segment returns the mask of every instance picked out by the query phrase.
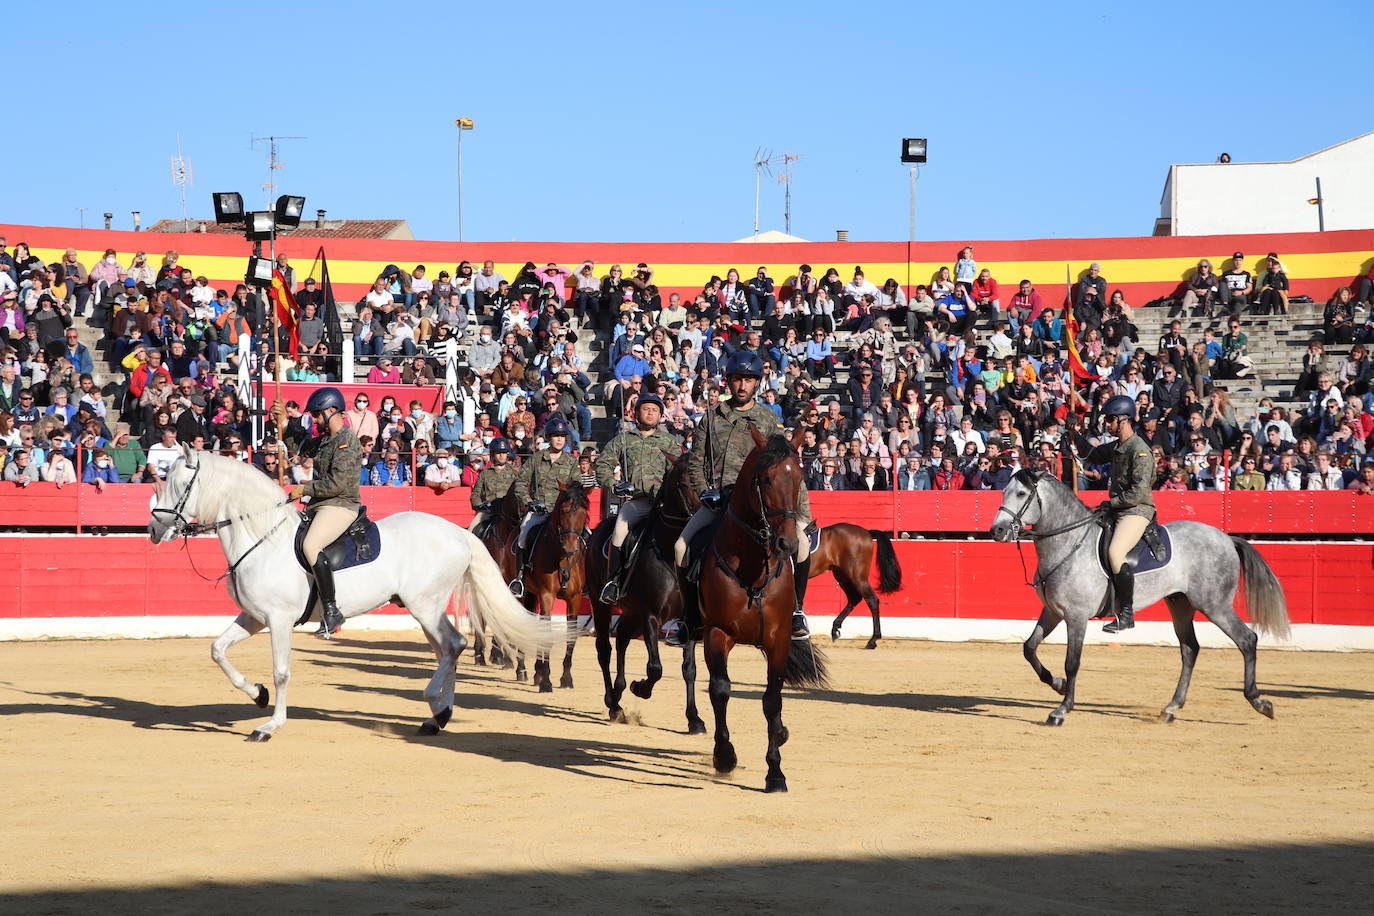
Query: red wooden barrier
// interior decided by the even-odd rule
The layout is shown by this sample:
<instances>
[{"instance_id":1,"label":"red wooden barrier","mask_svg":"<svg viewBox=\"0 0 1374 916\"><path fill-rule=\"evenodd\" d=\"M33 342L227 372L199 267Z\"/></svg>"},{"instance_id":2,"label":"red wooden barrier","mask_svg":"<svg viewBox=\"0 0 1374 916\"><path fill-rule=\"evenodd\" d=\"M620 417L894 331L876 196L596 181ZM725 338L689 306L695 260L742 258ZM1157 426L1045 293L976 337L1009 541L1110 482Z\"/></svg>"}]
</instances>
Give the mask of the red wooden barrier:
<instances>
[{"instance_id":1,"label":"red wooden barrier","mask_svg":"<svg viewBox=\"0 0 1374 916\"><path fill-rule=\"evenodd\" d=\"M203 580L191 566L212 579L224 570L226 562L215 538L197 538L183 545L154 545L142 537L1 537L0 618L203 615L230 618L236 611L223 585ZM882 599L882 613L887 616L980 619L1034 619L1040 609L1033 590L1025 585L1015 546L986 541L899 541L894 544L903 570L903 589ZM1374 626L1374 544L1263 543L1256 545L1283 583L1292 622ZM837 613L845 601L830 575L815 579L808 593L808 610L817 617ZM1160 604L1141 610L1142 620L1168 620L1165 608ZM1026 565L1034 569L1034 551L1025 547Z\"/></svg>"}]
</instances>

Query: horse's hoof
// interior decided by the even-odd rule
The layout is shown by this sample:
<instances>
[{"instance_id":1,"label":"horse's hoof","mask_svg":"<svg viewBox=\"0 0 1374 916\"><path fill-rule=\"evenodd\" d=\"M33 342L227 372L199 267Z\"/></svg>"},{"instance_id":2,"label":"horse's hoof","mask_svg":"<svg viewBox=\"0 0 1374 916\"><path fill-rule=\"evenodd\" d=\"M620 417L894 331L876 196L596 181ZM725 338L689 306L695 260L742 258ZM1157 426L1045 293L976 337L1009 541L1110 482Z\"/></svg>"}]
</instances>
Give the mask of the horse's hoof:
<instances>
[{"instance_id":1,"label":"horse's hoof","mask_svg":"<svg viewBox=\"0 0 1374 916\"><path fill-rule=\"evenodd\" d=\"M559 688L566 688L570 689L574 687L573 678L569 675L564 675L560 680Z\"/></svg>"},{"instance_id":2,"label":"horse's hoof","mask_svg":"<svg viewBox=\"0 0 1374 916\"><path fill-rule=\"evenodd\" d=\"M1169 709L1164 709L1159 716L1159 721L1164 724L1171 724L1175 722L1175 713Z\"/></svg>"},{"instance_id":3,"label":"horse's hoof","mask_svg":"<svg viewBox=\"0 0 1374 916\"><path fill-rule=\"evenodd\" d=\"M517 671L514 676L515 681L521 683L526 683L528 680L528 676L526 672L521 671Z\"/></svg>"},{"instance_id":4,"label":"horse's hoof","mask_svg":"<svg viewBox=\"0 0 1374 916\"><path fill-rule=\"evenodd\" d=\"M271 732L266 732L259 730L254 730L245 740L251 743L261 743L270 740L272 736Z\"/></svg>"},{"instance_id":5,"label":"horse's hoof","mask_svg":"<svg viewBox=\"0 0 1374 916\"><path fill-rule=\"evenodd\" d=\"M628 716L622 708L608 710L608 717L611 722L620 724L624 724L628 722Z\"/></svg>"},{"instance_id":6,"label":"horse's hoof","mask_svg":"<svg viewBox=\"0 0 1374 916\"><path fill-rule=\"evenodd\" d=\"M647 681L635 681L630 684L630 690L632 694L641 699L650 699L652 694L652 688L648 686Z\"/></svg>"},{"instance_id":7,"label":"horse's hoof","mask_svg":"<svg viewBox=\"0 0 1374 916\"><path fill-rule=\"evenodd\" d=\"M1268 699L1257 699L1253 705L1257 712L1271 719L1275 719L1273 704Z\"/></svg>"},{"instance_id":8,"label":"horse's hoof","mask_svg":"<svg viewBox=\"0 0 1374 916\"><path fill-rule=\"evenodd\" d=\"M837 641L840 637L841 631L839 627L833 627L830 634L833 642Z\"/></svg>"},{"instance_id":9,"label":"horse's hoof","mask_svg":"<svg viewBox=\"0 0 1374 916\"><path fill-rule=\"evenodd\" d=\"M687 731L687 735L704 735L707 731L704 721L699 720L689 721Z\"/></svg>"},{"instance_id":10,"label":"horse's hoof","mask_svg":"<svg viewBox=\"0 0 1374 916\"><path fill-rule=\"evenodd\" d=\"M1055 711L1049 715L1046 721L1046 725L1051 726L1062 726L1064 719L1064 715Z\"/></svg>"},{"instance_id":11,"label":"horse's hoof","mask_svg":"<svg viewBox=\"0 0 1374 916\"><path fill-rule=\"evenodd\" d=\"M482 655L474 654L473 659L474 666L487 667L487 661Z\"/></svg>"},{"instance_id":12,"label":"horse's hoof","mask_svg":"<svg viewBox=\"0 0 1374 916\"><path fill-rule=\"evenodd\" d=\"M878 647L878 643L876 638L873 638L863 647L867 650L874 650Z\"/></svg>"},{"instance_id":13,"label":"horse's hoof","mask_svg":"<svg viewBox=\"0 0 1374 916\"><path fill-rule=\"evenodd\" d=\"M1065 694L1066 687L1064 678L1060 677L1054 677L1050 685L1053 691L1062 696Z\"/></svg>"},{"instance_id":14,"label":"horse's hoof","mask_svg":"<svg viewBox=\"0 0 1374 916\"><path fill-rule=\"evenodd\" d=\"M257 684L257 694L254 698L255 704L260 708L266 708L269 704L269 691L263 684Z\"/></svg>"},{"instance_id":15,"label":"horse's hoof","mask_svg":"<svg viewBox=\"0 0 1374 916\"><path fill-rule=\"evenodd\" d=\"M550 681L541 681L538 686L538 693L551 693L555 691Z\"/></svg>"},{"instance_id":16,"label":"horse's hoof","mask_svg":"<svg viewBox=\"0 0 1374 916\"><path fill-rule=\"evenodd\" d=\"M737 767L737 755L732 747L727 746L724 750L717 748L713 756L713 766L718 773L730 773Z\"/></svg>"},{"instance_id":17,"label":"horse's hoof","mask_svg":"<svg viewBox=\"0 0 1374 916\"><path fill-rule=\"evenodd\" d=\"M764 789L765 793L784 793L788 792L787 783L785 777L781 776L771 777L766 778L765 787Z\"/></svg>"},{"instance_id":18,"label":"horse's hoof","mask_svg":"<svg viewBox=\"0 0 1374 916\"><path fill-rule=\"evenodd\" d=\"M445 728L451 719L452 715L452 707L447 707L433 717L439 729Z\"/></svg>"},{"instance_id":19,"label":"horse's hoof","mask_svg":"<svg viewBox=\"0 0 1374 916\"><path fill-rule=\"evenodd\" d=\"M440 727L434 720L426 720L416 729L416 736L427 737L436 735L440 732Z\"/></svg>"}]
</instances>

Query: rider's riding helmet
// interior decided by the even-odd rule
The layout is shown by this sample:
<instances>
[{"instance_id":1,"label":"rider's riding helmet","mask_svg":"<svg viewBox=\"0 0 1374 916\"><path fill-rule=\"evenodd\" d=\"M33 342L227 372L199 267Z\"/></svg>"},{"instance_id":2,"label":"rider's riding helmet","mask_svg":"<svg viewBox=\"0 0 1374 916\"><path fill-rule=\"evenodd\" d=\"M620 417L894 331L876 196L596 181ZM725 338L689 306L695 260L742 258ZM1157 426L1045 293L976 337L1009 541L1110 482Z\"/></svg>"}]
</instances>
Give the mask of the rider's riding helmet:
<instances>
[{"instance_id":1,"label":"rider's riding helmet","mask_svg":"<svg viewBox=\"0 0 1374 916\"><path fill-rule=\"evenodd\" d=\"M1117 395L1108 400L1104 406L1102 412L1104 417L1123 417L1133 421L1136 415L1137 405L1134 399L1126 395Z\"/></svg>"},{"instance_id":2,"label":"rider's riding helmet","mask_svg":"<svg viewBox=\"0 0 1374 916\"><path fill-rule=\"evenodd\" d=\"M548 439L554 436L570 436L571 429L567 421L559 417L555 417L547 422L545 428L545 435Z\"/></svg>"},{"instance_id":3,"label":"rider's riding helmet","mask_svg":"<svg viewBox=\"0 0 1374 916\"><path fill-rule=\"evenodd\" d=\"M741 350L731 355L727 363L726 376L740 375L761 378L763 371L763 359L758 353L748 350Z\"/></svg>"},{"instance_id":4,"label":"rider's riding helmet","mask_svg":"<svg viewBox=\"0 0 1374 916\"><path fill-rule=\"evenodd\" d=\"M664 404L661 398L654 394L644 394L637 399L635 407L636 413L640 407L651 404L656 405L662 410L664 409Z\"/></svg>"},{"instance_id":5,"label":"rider's riding helmet","mask_svg":"<svg viewBox=\"0 0 1374 916\"><path fill-rule=\"evenodd\" d=\"M508 439L502 438L497 438L492 440L489 446L489 451L491 455L502 454L512 455L515 451L514 447Z\"/></svg>"},{"instance_id":6,"label":"rider's riding helmet","mask_svg":"<svg viewBox=\"0 0 1374 916\"><path fill-rule=\"evenodd\" d=\"M342 413L345 409L345 400L339 389L331 386L316 389L308 399L305 406L305 413L312 414L323 411L329 408L333 408Z\"/></svg>"}]
</instances>

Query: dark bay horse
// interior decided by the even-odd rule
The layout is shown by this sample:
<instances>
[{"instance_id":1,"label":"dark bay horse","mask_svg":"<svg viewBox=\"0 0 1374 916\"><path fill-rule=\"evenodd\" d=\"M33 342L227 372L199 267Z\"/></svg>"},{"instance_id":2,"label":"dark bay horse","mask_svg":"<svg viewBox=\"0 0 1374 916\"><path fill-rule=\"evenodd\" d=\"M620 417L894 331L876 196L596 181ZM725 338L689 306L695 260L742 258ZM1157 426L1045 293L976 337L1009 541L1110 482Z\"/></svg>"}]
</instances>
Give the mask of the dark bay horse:
<instances>
[{"instance_id":1,"label":"dark bay horse","mask_svg":"<svg viewBox=\"0 0 1374 916\"><path fill-rule=\"evenodd\" d=\"M780 748L790 737L782 719L782 686L824 686L827 680L823 653L808 640L791 639L791 618L795 604L793 562L800 535L797 509L803 477L795 446L780 434L767 439L751 425L755 446L743 465L703 567L700 586L706 662L710 673L710 694L715 720L714 767L719 773L731 773L738 763L725 718L732 685L728 675L728 656L735 644L754 645L763 651L768 667L762 705L768 729L766 792L787 791L787 783L780 766Z\"/></svg>"},{"instance_id":2,"label":"dark bay horse","mask_svg":"<svg viewBox=\"0 0 1374 916\"><path fill-rule=\"evenodd\" d=\"M648 655L645 679L630 683L631 692L642 699L649 699L663 672L659 647L659 629L663 622L682 615L683 598L674 561L673 544L701 502L687 479L685 454L673 467L664 480L635 559L623 584L619 623L616 629L616 674L613 682L610 671L612 607L599 601L609 568L605 552L616 518L609 514L590 536L585 564L596 635L597 652L605 686L605 702L610 720L620 722L627 720L620 702L626 686L625 659L628 643L642 635ZM688 734L705 734L705 725L698 713L695 697L695 642L689 641L683 648L682 674L686 685L686 717Z\"/></svg>"},{"instance_id":3,"label":"dark bay horse","mask_svg":"<svg viewBox=\"0 0 1374 916\"><path fill-rule=\"evenodd\" d=\"M514 546L520 523L520 517L512 485L492 507L491 516L480 529L474 532L481 540L500 568L507 583L514 577L517 570ZM480 626L474 626L473 662L484 667L487 659L485 634ZM492 641L490 659L493 665L509 668L513 667L513 662L499 643Z\"/></svg>"},{"instance_id":4,"label":"dark bay horse","mask_svg":"<svg viewBox=\"0 0 1374 916\"><path fill-rule=\"evenodd\" d=\"M810 579L828 572L832 573L846 597L846 605L834 621L831 630L832 641L840 637L842 624L862 599L866 603L872 617L872 634L865 648L874 650L882 637L878 598L870 581L870 573L875 552L878 560L879 579L878 594L890 594L901 588L902 572L888 532L866 529L850 523L839 523L822 528L817 549L810 554Z\"/></svg>"}]
</instances>

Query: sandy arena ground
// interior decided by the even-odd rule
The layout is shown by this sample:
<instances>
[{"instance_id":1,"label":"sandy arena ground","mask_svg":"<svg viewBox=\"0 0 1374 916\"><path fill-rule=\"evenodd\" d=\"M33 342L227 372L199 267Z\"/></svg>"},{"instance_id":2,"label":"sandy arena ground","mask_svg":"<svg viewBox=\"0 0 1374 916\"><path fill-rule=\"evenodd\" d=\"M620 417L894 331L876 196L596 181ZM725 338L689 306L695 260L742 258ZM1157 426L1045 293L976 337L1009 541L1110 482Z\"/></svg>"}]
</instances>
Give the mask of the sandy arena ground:
<instances>
[{"instance_id":1,"label":"sandy arena ground","mask_svg":"<svg viewBox=\"0 0 1374 916\"><path fill-rule=\"evenodd\" d=\"M0 911L29 913L408 913L421 910L756 914L966 912L1020 913L1366 911L1374 887L1373 656L1262 651L1258 675L1278 720L1259 717L1241 697L1238 653L1204 650L1185 715L1171 727L1153 721L1175 684L1178 652L1159 648L1088 648L1077 707L1061 730L1040 725L1057 699L1033 677L1017 646L887 642L875 653L844 642L830 650L834 689L784 696L791 737L782 754L791 794L765 796L759 655L736 651L731 725L742 766L731 779L715 778L709 766L710 738L685 736L676 661L650 702L625 695L634 725L606 722L592 640L577 644L576 688L541 696L506 672L461 665L456 719L437 739L410 736L427 711L419 696L434 662L418 633L359 633L328 644L296 636L289 726L266 745L241 740L265 716L231 688L209 658L207 640L0 643ZM259 635L233 655L249 679L270 682L268 639ZM703 717L711 724L703 665L698 686ZM642 677L644 650L634 646L630 671ZM1062 647L1045 655L1059 669Z\"/></svg>"}]
</instances>

